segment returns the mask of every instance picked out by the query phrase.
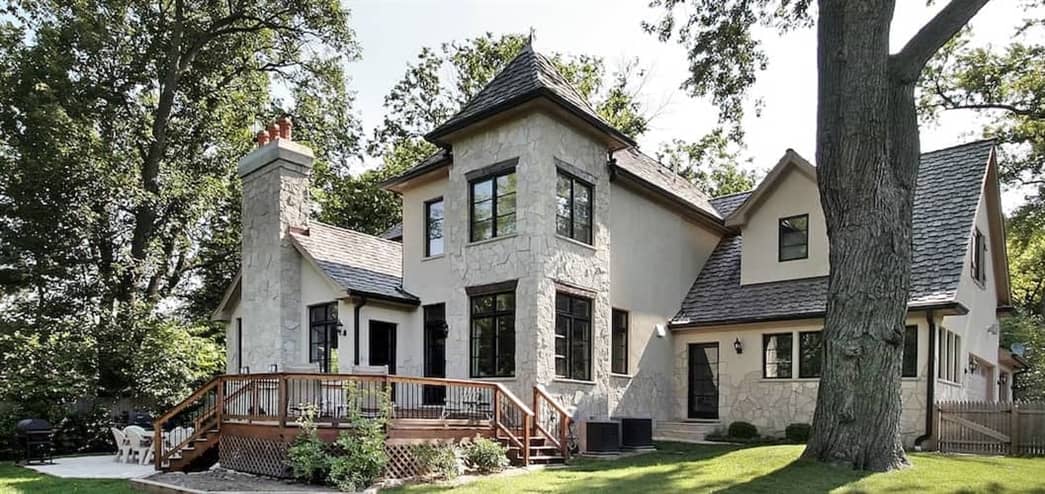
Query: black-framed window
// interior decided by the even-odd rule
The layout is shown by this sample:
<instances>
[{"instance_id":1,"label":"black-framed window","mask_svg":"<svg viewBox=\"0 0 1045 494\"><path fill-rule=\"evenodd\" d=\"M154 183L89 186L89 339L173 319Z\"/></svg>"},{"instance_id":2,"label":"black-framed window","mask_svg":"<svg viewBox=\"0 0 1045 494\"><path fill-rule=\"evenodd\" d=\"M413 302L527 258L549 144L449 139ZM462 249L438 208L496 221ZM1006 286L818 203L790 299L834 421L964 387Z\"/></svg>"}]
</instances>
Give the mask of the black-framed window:
<instances>
[{"instance_id":1,"label":"black-framed window","mask_svg":"<svg viewBox=\"0 0 1045 494\"><path fill-rule=\"evenodd\" d=\"M425 202L425 256L427 257L440 255L444 253L444 203L442 197Z\"/></svg>"},{"instance_id":2,"label":"black-framed window","mask_svg":"<svg viewBox=\"0 0 1045 494\"><path fill-rule=\"evenodd\" d=\"M337 302L308 306L309 322L309 363L320 363L322 372L329 372L332 350L337 348L337 327L338 321Z\"/></svg>"},{"instance_id":3,"label":"black-framed window","mask_svg":"<svg viewBox=\"0 0 1045 494\"><path fill-rule=\"evenodd\" d=\"M793 337L792 333L779 333L775 334L767 334L763 335L763 377L769 379L785 379L792 378L793 374L792 355L792 344Z\"/></svg>"},{"instance_id":4,"label":"black-framed window","mask_svg":"<svg viewBox=\"0 0 1045 494\"><path fill-rule=\"evenodd\" d=\"M972 275L975 279L981 282L985 281L986 275L984 262L986 247L986 238L978 228L974 231L973 242L973 249L971 269Z\"/></svg>"},{"instance_id":5,"label":"black-framed window","mask_svg":"<svg viewBox=\"0 0 1045 494\"><path fill-rule=\"evenodd\" d=\"M474 242L512 234L516 232L516 199L517 181L514 168L494 175L474 180L470 183L470 241Z\"/></svg>"},{"instance_id":6,"label":"black-framed window","mask_svg":"<svg viewBox=\"0 0 1045 494\"><path fill-rule=\"evenodd\" d=\"M592 215L593 187L589 184L560 170L558 174L556 193L557 197L556 230L558 234L588 244L592 244Z\"/></svg>"},{"instance_id":7,"label":"black-framed window","mask_svg":"<svg viewBox=\"0 0 1045 494\"><path fill-rule=\"evenodd\" d=\"M619 374L628 374L628 342L629 320L629 312L618 309L612 309L611 359L611 372Z\"/></svg>"},{"instance_id":8,"label":"black-framed window","mask_svg":"<svg viewBox=\"0 0 1045 494\"><path fill-rule=\"evenodd\" d=\"M917 377L918 345L918 326L905 326L902 366L902 377Z\"/></svg>"},{"instance_id":9,"label":"black-framed window","mask_svg":"<svg viewBox=\"0 0 1045 494\"><path fill-rule=\"evenodd\" d=\"M821 371L824 352L823 351L822 331L799 332L799 378L817 378L821 376Z\"/></svg>"},{"instance_id":10,"label":"black-framed window","mask_svg":"<svg viewBox=\"0 0 1045 494\"><path fill-rule=\"evenodd\" d=\"M566 293L558 292L556 298L555 364L556 376L570 379L585 380L591 380L591 312L592 300Z\"/></svg>"},{"instance_id":11,"label":"black-framed window","mask_svg":"<svg viewBox=\"0 0 1045 494\"><path fill-rule=\"evenodd\" d=\"M778 247L778 261L786 261L804 259L808 257L808 214L803 214L779 219Z\"/></svg>"},{"instance_id":12,"label":"black-framed window","mask_svg":"<svg viewBox=\"0 0 1045 494\"><path fill-rule=\"evenodd\" d=\"M514 377L515 363L515 296L513 291L472 296L470 300L471 325L470 340L470 375L474 378L497 377Z\"/></svg>"},{"instance_id":13,"label":"black-framed window","mask_svg":"<svg viewBox=\"0 0 1045 494\"><path fill-rule=\"evenodd\" d=\"M242 318L236 318L236 361L235 372L240 373L243 366L243 323Z\"/></svg>"}]
</instances>

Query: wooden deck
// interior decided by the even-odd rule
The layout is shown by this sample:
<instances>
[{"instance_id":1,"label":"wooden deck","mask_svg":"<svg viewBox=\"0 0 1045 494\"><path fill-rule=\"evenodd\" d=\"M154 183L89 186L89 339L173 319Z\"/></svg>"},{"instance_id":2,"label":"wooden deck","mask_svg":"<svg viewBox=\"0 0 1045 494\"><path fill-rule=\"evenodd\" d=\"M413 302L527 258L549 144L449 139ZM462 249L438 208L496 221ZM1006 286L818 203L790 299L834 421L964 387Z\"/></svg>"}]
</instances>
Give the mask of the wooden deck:
<instances>
[{"instance_id":1,"label":"wooden deck","mask_svg":"<svg viewBox=\"0 0 1045 494\"><path fill-rule=\"evenodd\" d=\"M509 456L517 464L564 461L569 453L568 442L570 415L538 387L534 387L532 407L524 403L499 383L478 381L382 375L273 373L269 374L225 375L214 378L157 420L154 425L155 465L157 469L184 471L205 468L221 458L222 464L234 468L241 464L247 472L268 474L284 470L286 449L298 434L297 421L308 411L314 412L320 438L332 442L341 431L348 429L351 416L375 417L387 409L386 444L399 446L414 443L461 440L481 436L499 440L509 448ZM160 432L176 426L191 427L194 432L179 444L166 444Z\"/></svg>"}]
</instances>

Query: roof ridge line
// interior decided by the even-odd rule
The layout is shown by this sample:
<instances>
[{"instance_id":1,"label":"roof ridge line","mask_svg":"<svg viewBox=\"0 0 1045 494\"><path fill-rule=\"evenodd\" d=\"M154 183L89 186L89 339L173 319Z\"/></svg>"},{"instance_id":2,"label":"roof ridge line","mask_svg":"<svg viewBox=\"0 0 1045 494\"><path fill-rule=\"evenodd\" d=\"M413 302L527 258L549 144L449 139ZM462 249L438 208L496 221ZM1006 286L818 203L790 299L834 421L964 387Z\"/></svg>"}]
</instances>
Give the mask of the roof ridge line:
<instances>
[{"instance_id":1,"label":"roof ridge line","mask_svg":"<svg viewBox=\"0 0 1045 494\"><path fill-rule=\"evenodd\" d=\"M922 152L920 156L953 150L958 148L980 144L988 143L988 142L997 144L999 138L982 138L960 144L953 145L942 148L937 149L930 151Z\"/></svg>"},{"instance_id":2,"label":"roof ridge line","mask_svg":"<svg viewBox=\"0 0 1045 494\"><path fill-rule=\"evenodd\" d=\"M724 198L730 197L742 194L750 194L755 189L749 189L749 190L737 192L726 194L710 197L709 200Z\"/></svg>"}]
</instances>

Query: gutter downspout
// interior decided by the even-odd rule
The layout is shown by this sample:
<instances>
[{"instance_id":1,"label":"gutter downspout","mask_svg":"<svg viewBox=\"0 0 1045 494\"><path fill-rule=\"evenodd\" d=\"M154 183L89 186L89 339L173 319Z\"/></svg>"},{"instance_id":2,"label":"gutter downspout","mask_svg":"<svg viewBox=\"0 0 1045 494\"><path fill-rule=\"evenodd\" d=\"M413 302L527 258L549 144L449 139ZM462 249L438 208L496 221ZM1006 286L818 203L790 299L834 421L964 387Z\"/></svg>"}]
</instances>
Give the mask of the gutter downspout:
<instances>
[{"instance_id":1,"label":"gutter downspout","mask_svg":"<svg viewBox=\"0 0 1045 494\"><path fill-rule=\"evenodd\" d=\"M925 430L924 434L916 438L914 442L914 447L917 452L922 450L921 444L933 436L934 417L935 399L934 401L936 377L935 379L937 344L936 346L937 329L934 318L933 310L927 313L927 320L929 332L929 336L927 386Z\"/></svg>"},{"instance_id":2,"label":"gutter downspout","mask_svg":"<svg viewBox=\"0 0 1045 494\"><path fill-rule=\"evenodd\" d=\"M354 343L353 347L354 357L354 365L358 366L360 363L359 353L360 337L360 333L359 329L360 325L360 319L361 309L367 304L367 298L364 296L358 296L355 301L354 308L354 323L353 327L354 335Z\"/></svg>"}]
</instances>

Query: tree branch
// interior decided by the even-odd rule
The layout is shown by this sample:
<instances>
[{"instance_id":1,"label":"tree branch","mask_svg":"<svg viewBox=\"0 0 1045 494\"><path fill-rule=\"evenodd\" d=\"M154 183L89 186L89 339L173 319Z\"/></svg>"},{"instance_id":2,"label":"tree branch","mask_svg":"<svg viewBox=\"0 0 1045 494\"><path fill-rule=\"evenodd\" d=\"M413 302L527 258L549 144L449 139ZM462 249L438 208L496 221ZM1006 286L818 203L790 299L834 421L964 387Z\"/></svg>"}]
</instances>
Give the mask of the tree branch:
<instances>
[{"instance_id":1,"label":"tree branch","mask_svg":"<svg viewBox=\"0 0 1045 494\"><path fill-rule=\"evenodd\" d=\"M945 43L955 36L989 0L951 0L937 15L922 27L908 42L901 51L892 57L893 61L894 73L906 82L913 82L917 80L922 70L935 53L941 49Z\"/></svg>"}]
</instances>

